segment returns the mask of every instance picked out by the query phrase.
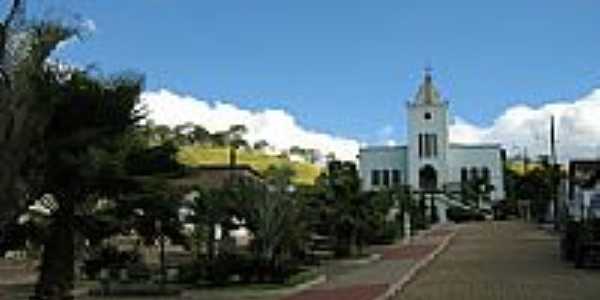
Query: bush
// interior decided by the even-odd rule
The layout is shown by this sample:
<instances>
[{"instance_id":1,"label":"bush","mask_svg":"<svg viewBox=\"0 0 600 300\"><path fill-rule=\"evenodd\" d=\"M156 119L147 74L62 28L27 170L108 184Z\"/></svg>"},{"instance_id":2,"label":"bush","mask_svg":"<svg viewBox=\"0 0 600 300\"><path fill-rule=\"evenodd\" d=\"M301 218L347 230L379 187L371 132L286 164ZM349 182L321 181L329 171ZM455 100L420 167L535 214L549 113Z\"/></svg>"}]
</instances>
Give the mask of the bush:
<instances>
[{"instance_id":1,"label":"bush","mask_svg":"<svg viewBox=\"0 0 600 300\"><path fill-rule=\"evenodd\" d=\"M394 243L396 239L401 233L401 225L399 221L393 221L389 222L384 222L377 230L376 235L369 240L370 243L375 244L390 244Z\"/></svg>"},{"instance_id":2,"label":"bush","mask_svg":"<svg viewBox=\"0 0 600 300\"><path fill-rule=\"evenodd\" d=\"M239 275L238 272L239 265L243 264L240 256L236 254L228 253L221 253L215 257L212 261L207 261L206 266L206 271L207 277L206 279L215 285L225 285L231 283L231 278L235 275Z\"/></svg>"}]
</instances>

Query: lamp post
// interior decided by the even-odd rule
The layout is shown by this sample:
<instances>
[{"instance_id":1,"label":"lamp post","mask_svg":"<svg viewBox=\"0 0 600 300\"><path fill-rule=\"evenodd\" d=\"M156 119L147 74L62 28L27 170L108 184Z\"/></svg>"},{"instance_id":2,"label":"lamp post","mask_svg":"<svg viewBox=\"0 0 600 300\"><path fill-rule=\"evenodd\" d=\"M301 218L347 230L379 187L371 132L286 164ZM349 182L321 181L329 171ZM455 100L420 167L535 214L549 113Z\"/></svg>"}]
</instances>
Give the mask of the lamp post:
<instances>
[{"instance_id":1,"label":"lamp post","mask_svg":"<svg viewBox=\"0 0 600 300\"><path fill-rule=\"evenodd\" d=\"M164 235L162 225L163 225L161 220L156 220L155 223L155 228L159 236L159 240L160 262L160 285L161 289L164 289L165 279L166 276L165 271L165 246Z\"/></svg>"}]
</instances>

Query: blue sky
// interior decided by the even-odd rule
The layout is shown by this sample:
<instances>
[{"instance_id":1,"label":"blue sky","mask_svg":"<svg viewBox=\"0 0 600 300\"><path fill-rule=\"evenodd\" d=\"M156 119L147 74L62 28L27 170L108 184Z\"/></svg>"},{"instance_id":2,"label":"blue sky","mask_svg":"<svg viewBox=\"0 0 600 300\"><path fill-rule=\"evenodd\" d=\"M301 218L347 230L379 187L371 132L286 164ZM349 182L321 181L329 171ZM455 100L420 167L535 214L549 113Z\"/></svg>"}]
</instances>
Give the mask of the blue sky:
<instances>
[{"instance_id":1,"label":"blue sky","mask_svg":"<svg viewBox=\"0 0 600 300\"><path fill-rule=\"evenodd\" d=\"M600 2L594 0L546 1L352 1L348 0L262 1L203 1L129 0L125 1L57 0L35 5L30 13L44 16L77 15L96 23L96 31L82 42L62 49L59 57L81 64L95 64L107 73L127 69L145 72L149 91L162 88L203 99L226 101L245 109L281 108L293 115L305 127L370 143L378 142L377 132L390 125L389 138L402 141L405 133L404 102L414 95L425 65L430 64L434 67L434 77L443 94L451 102L452 112L476 126L489 126L507 109L519 104L538 106L558 100L580 99L600 84Z\"/></svg>"}]
</instances>

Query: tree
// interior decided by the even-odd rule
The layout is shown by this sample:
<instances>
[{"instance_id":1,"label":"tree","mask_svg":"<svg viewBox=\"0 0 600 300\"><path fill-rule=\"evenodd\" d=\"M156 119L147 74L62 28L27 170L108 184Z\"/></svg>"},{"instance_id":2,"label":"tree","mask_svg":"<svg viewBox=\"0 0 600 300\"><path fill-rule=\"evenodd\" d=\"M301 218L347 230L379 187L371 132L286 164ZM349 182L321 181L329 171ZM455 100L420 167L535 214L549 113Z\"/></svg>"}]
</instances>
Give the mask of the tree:
<instances>
[{"instance_id":1,"label":"tree","mask_svg":"<svg viewBox=\"0 0 600 300\"><path fill-rule=\"evenodd\" d=\"M287 192L292 186L292 179L295 175L295 171L287 164L281 164L279 165L270 165L263 173L264 178L265 176L265 181L270 188L275 190L279 192Z\"/></svg>"},{"instance_id":2,"label":"tree","mask_svg":"<svg viewBox=\"0 0 600 300\"><path fill-rule=\"evenodd\" d=\"M293 268L293 255L303 252L308 236L308 227L303 212L303 203L294 197L282 187L276 187L272 189L268 189L256 184L243 183L236 188L238 204L240 208L239 217L252 234L251 247L255 264L253 268L258 274L259 281L283 281L288 274L288 269Z\"/></svg>"},{"instance_id":3,"label":"tree","mask_svg":"<svg viewBox=\"0 0 600 300\"><path fill-rule=\"evenodd\" d=\"M209 142L210 142L210 133L207 129L202 126L195 124L197 125L194 125L192 130L189 134L190 140L194 143L201 144L205 144Z\"/></svg>"},{"instance_id":4,"label":"tree","mask_svg":"<svg viewBox=\"0 0 600 300\"><path fill-rule=\"evenodd\" d=\"M42 137L49 121L56 111L56 104L61 102L57 83L63 79L65 72L55 65L46 64L46 60L59 43L72 37L78 31L60 25L46 22L25 25L23 13L25 6L24 1L14 0L4 21L0 25L0 145L0 166L0 196L0 241L2 237L2 229L4 225L14 220L27 206L33 198L25 196L30 193L27 188L30 175L29 166L31 157L29 149Z\"/></svg>"},{"instance_id":5,"label":"tree","mask_svg":"<svg viewBox=\"0 0 600 300\"><path fill-rule=\"evenodd\" d=\"M262 151L268 147L269 147L269 143L265 140L258 140L260 141L256 141L253 146L254 150Z\"/></svg>"},{"instance_id":6,"label":"tree","mask_svg":"<svg viewBox=\"0 0 600 300\"><path fill-rule=\"evenodd\" d=\"M56 105L56 113L50 118L40 144L33 148L39 162L35 167L40 175L38 189L54 196L58 206L52 217L49 238L45 241L40 275L35 294L44 299L64 299L71 289L73 284L74 238L78 219L76 215L79 206L93 196L109 194L116 189L120 189L125 171L119 157L120 150L114 143L120 138L140 120L141 116L135 108L138 102L141 91L141 78L137 76L122 76L107 80L94 77L83 71L74 71L64 81L56 82L58 95L62 101Z\"/></svg>"},{"instance_id":7,"label":"tree","mask_svg":"<svg viewBox=\"0 0 600 300\"><path fill-rule=\"evenodd\" d=\"M197 186L190 189L195 194L191 201L185 203L185 207L191 211L188 221L192 222L195 226L196 231L206 230L207 236L206 246L208 259L213 260L216 255L216 226L220 225L223 232L227 232L236 226L233 222L235 206L233 202L234 194L229 188L216 188L208 189Z\"/></svg>"},{"instance_id":8,"label":"tree","mask_svg":"<svg viewBox=\"0 0 600 300\"><path fill-rule=\"evenodd\" d=\"M365 197L360 194L360 181L356 166L353 162L349 162L331 161L328 166L328 172L320 176L317 180L318 184L323 192L322 196L323 202L323 211L325 222L329 227L329 234L334 237L334 249L337 256L350 256L356 254L356 250L360 250L360 247L364 242L359 235L359 231L366 226L366 222L369 212Z\"/></svg>"}]
</instances>

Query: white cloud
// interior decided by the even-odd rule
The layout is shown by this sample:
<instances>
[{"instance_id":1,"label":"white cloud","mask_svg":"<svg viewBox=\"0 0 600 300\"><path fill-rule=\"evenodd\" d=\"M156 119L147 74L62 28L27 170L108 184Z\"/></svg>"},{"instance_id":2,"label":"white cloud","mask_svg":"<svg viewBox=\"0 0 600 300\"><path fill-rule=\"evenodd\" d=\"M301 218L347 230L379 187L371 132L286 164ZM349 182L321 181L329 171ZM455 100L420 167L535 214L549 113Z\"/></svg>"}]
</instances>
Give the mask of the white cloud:
<instances>
[{"instance_id":1,"label":"white cloud","mask_svg":"<svg viewBox=\"0 0 600 300\"><path fill-rule=\"evenodd\" d=\"M479 143L486 142L501 143L509 152L515 150L513 146L527 147L530 156L548 153L549 120L552 115L556 117L557 149L560 159L597 157L600 153L600 88L576 100L555 102L538 107L519 105L509 108L493 121L492 125L487 127L479 126L457 116L450 128L450 141L460 143ZM264 139L279 149L287 149L294 145L317 149L324 153L334 152L340 159L355 160L359 148L367 145L356 140L340 137L308 129L298 124L294 117L285 111L277 109L251 110L243 109L231 104L222 102L211 103L188 96L177 94L167 90L145 92L142 96L143 102L150 111L149 117L158 123L172 126L188 122L193 122L201 125L212 131L227 130L232 124L244 124L250 130L246 138L251 142ZM388 137L394 132L394 127L384 126L377 134L383 143L389 145L397 144Z\"/></svg>"},{"instance_id":2,"label":"white cloud","mask_svg":"<svg viewBox=\"0 0 600 300\"><path fill-rule=\"evenodd\" d=\"M391 125L386 125L378 131L378 136L383 137L381 138L386 138L391 136L394 132L394 127Z\"/></svg>"},{"instance_id":3,"label":"white cloud","mask_svg":"<svg viewBox=\"0 0 600 300\"><path fill-rule=\"evenodd\" d=\"M97 28L96 23L91 19L86 19L81 21L80 26L81 30L82 30L88 33L92 33L96 32Z\"/></svg>"},{"instance_id":4,"label":"white cloud","mask_svg":"<svg viewBox=\"0 0 600 300\"><path fill-rule=\"evenodd\" d=\"M295 145L306 148L318 149L324 154L334 152L338 158L345 160L355 160L359 147L359 141L340 137L304 128L286 111L278 109L266 109L258 111L247 110L228 103L221 102L211 103L189 96L178 94L165 89L157 91L147 91L142 94L142 101L149 113L149 118L160 124L173 126L187 122L192 122L203 126L213 132L227 129L233 124L244 124L248 129L247 140L251 143L262 139L266 140L272 145L279 149L288 149Z\"/></svg>"},{"instance_id":5,"label":"white cloud","mask_svg":"<svg viewBox=\"0 0 600 300\"><path fill-rule=\"evenodd\" d=\"M85 19L78 21L78 23L73 26L79 30L78 35L73 36L59 43L56 50L59 51L68 47L75 42L82 38L88 37L93 35L97 31L97 27L95 22L91 19Z\"/></svg>"},{"instance_id":6,"label":"white cloud","mask_svg":"<svg viewBox=\"0 0 600 300\"><path fill-rule=\"evenodd\" d=\"M522 147L526 146L531 155L548 153L549 125L551 116L555 116L557 137L558 141L557 148L558 154L561 160L572 158L586 158L595 157L600 154L600 89L596 89L582 98L570 101L561 101L548 104L536 108L524 105L520 105L509 108L488 127L480 127L459 118L455 118L455 122L450 128L450 141L465 143L488 142L495 142L502 143L510 152L514 146Z\"/></svg>"}]
</instances>

